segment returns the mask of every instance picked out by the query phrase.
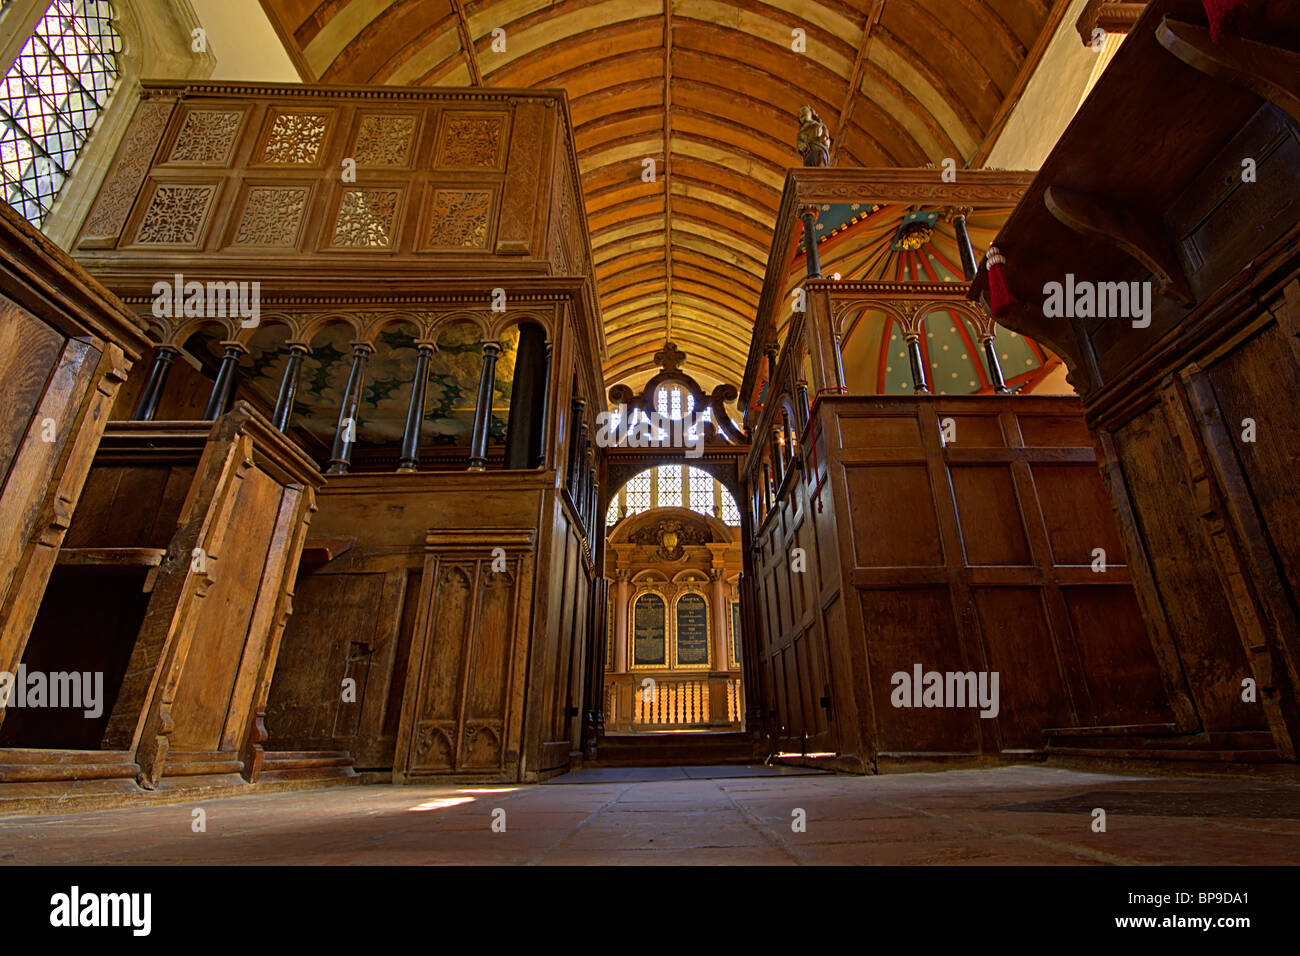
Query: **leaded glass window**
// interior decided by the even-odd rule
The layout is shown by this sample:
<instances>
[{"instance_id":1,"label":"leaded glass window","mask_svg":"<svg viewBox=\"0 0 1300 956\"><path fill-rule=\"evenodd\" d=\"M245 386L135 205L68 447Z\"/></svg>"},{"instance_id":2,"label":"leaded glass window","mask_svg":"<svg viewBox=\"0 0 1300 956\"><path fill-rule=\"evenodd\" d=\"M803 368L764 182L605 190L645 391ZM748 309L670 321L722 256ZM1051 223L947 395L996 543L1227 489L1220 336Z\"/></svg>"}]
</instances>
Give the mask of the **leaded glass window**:
<instances>
[{"instance_id":1,"label":"leaded glass window","mask_svg":"<svg viewBox=\"0 0 1300 956\"><path fill-rule=\"evenodd\" d=\"M708 473L696 468L691 468L688 475L690 500L689 505L691 510L704 514L712 514L714 509L714 478Z\"/></svg>"},{"instance_id":2,"label":"leaded glass window","mask_svg":"<svg viewBox=\"0 0 1300 956\"><path fill-rule=\"evenodd\" d=\"M657 507L682 507L682 465L664 465L659 467L658 494Z\"/></svg>"},{"instance_id":3,"label":"leaded glass window","mask_svg":"<svg viewBox=\"0 0 1300 956\"><path fill-rule=\"evenodd\" d=\"M651 482L650 473L647 471L635 476L626 483L625 490L625 495L627 514L636 514L649 510L652 506L650 499L650 488Z\"/></svg>"},{"instance_id":4,"label":"leaded glass window","mask_svg":"<svg viewBox=\"0 0 1300 956\"><path fill-rule=\"evenodd\" d=\"M0 176L4 200L36 226L42 225L108 99L119 74L117 55L121 48L120 39L110 23L113 13L109 0L54 0L4 77L0 97Z\"/></svg>"}]
</instances>

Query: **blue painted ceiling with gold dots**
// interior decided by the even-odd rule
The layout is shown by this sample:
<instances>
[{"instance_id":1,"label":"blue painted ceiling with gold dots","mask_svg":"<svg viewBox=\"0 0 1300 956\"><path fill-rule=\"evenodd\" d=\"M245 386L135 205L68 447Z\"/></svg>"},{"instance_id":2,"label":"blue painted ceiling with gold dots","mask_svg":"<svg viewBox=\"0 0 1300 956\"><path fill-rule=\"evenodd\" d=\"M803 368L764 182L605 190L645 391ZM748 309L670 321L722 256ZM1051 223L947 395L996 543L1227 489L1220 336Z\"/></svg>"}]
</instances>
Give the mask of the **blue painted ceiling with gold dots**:
<instances>
[{"instance_id":1,"label":"blue painted ceiling with gold dots","mask_svg":"<svg viewBox=\"0 0 1300 956\"><path fill-rule=\"evenodd\" d=\"M865 203L822 204L815 227L822 276L847 280L884 280L943 283L964 282L954 226L939 209ZM911 394L913 390L905 343L895 323L882 313L863 312L847 323L841 345L846 373L852 392L871 394ZM965 319L944 310L927 316L922 346L929 382L937 394L966 394L992 391L975 331ZM1000 327L995 342L1004 375L1012 388L1031 391L1060 361L1034 342ZM978 258L992 240L1012 209L979 209L968 217L968 230ZM802 276L805 239L800 228L793 279Z\"/></svg>"}]
</instances>

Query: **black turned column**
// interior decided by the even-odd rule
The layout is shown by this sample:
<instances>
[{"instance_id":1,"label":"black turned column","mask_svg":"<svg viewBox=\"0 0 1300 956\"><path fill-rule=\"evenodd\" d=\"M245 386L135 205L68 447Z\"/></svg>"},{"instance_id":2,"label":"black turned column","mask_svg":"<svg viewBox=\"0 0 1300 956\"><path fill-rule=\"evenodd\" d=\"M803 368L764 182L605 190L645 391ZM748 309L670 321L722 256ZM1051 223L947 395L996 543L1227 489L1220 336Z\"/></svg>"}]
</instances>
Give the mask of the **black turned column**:
<instances>
[{"instance_id":1,"label":"black turned column","mask_svg":"<svg viewBox=\"0 0 1300 956\"><path fill-rule=\"evenodd\" d=\"M804 232L806 259L806 274L809 279L821 278L821 271L815 231L817 212L815 207L804 207L801 216L804 227Z\"/></svg>"},{"instance_id":2,"label":"black turned column","mask_svg":"<svg viewBox=\"0 0 1300 956\"><path fill-rule=\"evenodd\" d=\"M172 363L180 352L172 346L159 346L156 351L155 359L147 382L133 415L133 420L142 421L152 421L161 397L164 385Z\"/></svg>"},{"instance_id":3,"label":"black turned column","mask_svg":"<svg viewBox=\"0 0 1300 956\"><path fill-rule=\"evenodd\" d=\"M238 357L243 348L236 343L224 343L225 350L213 389L203 415L203 420L213 420L223 414L233 392Z\"/></svg>"},{"instance_id":4,"label":"black turned column","mask_svg":"<svg viewBox=\"0 0 1300 956\"><path fill-rule=\"evenodd\" d=\"M280 386L276 404L273 414L273 425L282 433L286 431L292 414L293 403L295 399L302 362L308 351L306 347L300 344L289 344L289 355Z\"/></svg>"},{"instance_id":5,"label":"black turned column","mask_svg":"<svg viewBox=\"0 0 1300 956\"><path fill-rule=\"evenodd\" d=\"M929 394L930 390L925 373L923 352L922 354L919 333L905 335L906 340L911 372L914 388L914 394Z\"/></svg>"},{"instance_id":6,"label":"black turned column","mask_svg":"<svg viewBox=\"0 0 1300 956\"><path fill-rule=\"evenodd\" d=\"M967 230L966 214L962 212L955 216L953 220L958 248L965 280L970 283L975 279L978 272L972 244Z\"/></svg>"},{"instance_id":7,"label":"black turned column","mask_svg":"<svg viewBox=\"0 0 1300 956\"><path fill-rule=\"evenodd\" d=\"M364 380L368 355L373 349L365 343L353 343L353 359L348 380L339 414L329 463L324 475L345 475L349 473L353 446L356 441L357 417Z\"/></svg>"},{"instance_id":8,"label":"black turned column","mask_svg":"<svg viewBox=\"0 0 1300 956\"><path fill-rule=\"evenodd\" d=\"M418 470L418 452L422 426L425 410L429 362L435 347L429 342L417 342L417 361L402 442L398 473L411 473Z\"/></svg>"},{"instance_id":9,"label":"black turned column","mask_svg":"<svg viewBox=\"0 0 1300 956\"><path fill-rule=\"evenodd\" d=\"M476 408L471 441L471 452L468 470L474 472L485 471L488 441L491 421L491 405L495 381L495 371L497 359L500 353L499 342L483 342L484 355L476 403Z\"/></svg>"},{"instance_id":10,"label":"black turned column","mask_svg":"<svg viewBox=\"0 0 1300 956\"><path fill-rule=\"evenodd\" d=\"M995 393L1007 393L1009 390L1006 384L997 354L993 336L982 337L982 342L991 383Z\"/></svg>"}]
</instances>

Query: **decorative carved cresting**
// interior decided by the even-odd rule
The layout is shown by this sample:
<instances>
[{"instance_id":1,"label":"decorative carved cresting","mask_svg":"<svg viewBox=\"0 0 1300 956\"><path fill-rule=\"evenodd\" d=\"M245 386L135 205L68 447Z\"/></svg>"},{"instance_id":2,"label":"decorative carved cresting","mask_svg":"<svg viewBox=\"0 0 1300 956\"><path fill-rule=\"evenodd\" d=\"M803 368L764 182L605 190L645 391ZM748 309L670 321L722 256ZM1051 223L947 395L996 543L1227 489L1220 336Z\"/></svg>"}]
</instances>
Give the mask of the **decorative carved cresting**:
<instances>
[{"instance_id":1,"label":"decorative carved cresting","mask_svg":"<svg viewBox=\"0 0 1300 956\"><path fill-rule=\"evenodd\" d=\"M314 165L318 160L328 123L328 115L315 113L281 113L276 116L262 150L262 162L277 165Z\"/></svg>"},{"instance_id":2,"label":"decorative carved cresting","mask_svg":"<svg viewBox=\"0 0 1300 956\"><path fill-rule=\"evenodd\" d=\"M236 245L292 247L296 245L310 190L309 186L291 186L283 187L259 186L250 188L234 241Z\"/></svg>"},{"instance_id":3,"label":"decorative carved cresting","mask_svg":"<svg viewBox=\"0 0 1300 956\"><path fill-rule=\"evenodd\" d=\"M504 127L503 117L459 114L450 114L446 117L440 137L436 157L436 165L443 168L495 168L499 167Z\"/></svg>"},{"instance_id":4,"label":"decorative carved cresting","mask_svg":"<svg viewBox=\"0 0 1300 956\"><path fill-rule=\"evenodd\" d=\"M337 215L331 245L338 247L388 248L392 245L394 234L394 223L400 195L398 189L350 189L344 191Z\"/></svg>"},{"instance_id":5,"label":"decorative carved cresting","mask_svg":"<svg viewBox=\"0 0 1300 956\"><path fill-rule=\"evenodd\" d=\"M640 393L634 393L629 386L621 384L613 386L609 391L609 398L614 404L626 406L630 415L635 409L647 415L657 412L657 392L661 386L672 384L682 386L692 397L696 413L706 407L712 410L712 422L697 423L705 437L712 435L733 443L743 443L745 439L741 431L730 418L725 406L737 399L738 391L733 385L719 385L708 396L695 379L680 369L688 356L671 342L666 342L663 348L654 354L653 359L662 370L650 379Z\"/></svg>"},{"instance_id":6,"label":"decorative carved cresting","mask_svg":"<svg viewBox=\"0 0 1300 956\"><path fill-rule=\"evenodd\" d=\"M464 248L486 248L491 220L492 190L463 190L439 189L435 191L430 213L429 245L437 247Z\"/></svg>"},{"instance_id":7,"label":"decorative carved cresting","mask_svg":"<svg viewBox=\"0 0 1300 956\"><path fill-rule=\"evenodd\" d=\"M417 118L410 116L371 114L362 118L351 155L359 166L405 166L408 162Z\"/></svg>"},{"instance_id":8,"label":"decorative carved cresting","mask_svg":"<svg viewBox=\"0 0 1300 956\"><path fill-rule=\"evenodd\" d=\"M187 113L185 121L168 158L169 162L225 165L228 158L244 112L237 110L192 110Z\"/></svg>"},{"instance_id":9,"label":"decorative carved cresting","mask_svg":"<svg viewBox=\"0 0 1300 956\"><path fill-rule=\"evenodd\" d=\"M144 181L174 105L172 101L145 101L138 106L130 128L119 151L116 163L100 193L83 230L83 236L87 238L105 238L119 236Z\"/></svg>"},{"instance_id":10,"label":"decorative carved cresting","mask_svg":"<svg viewBox=\"0 0 1300 956\"><path fill-rule=\"evenodd\" d=\"M142 244L169 244L194 245L198 241L216 190L214 185L167 184L157 186L141 221L135 241Z\"/></svg>"}]
</instances>

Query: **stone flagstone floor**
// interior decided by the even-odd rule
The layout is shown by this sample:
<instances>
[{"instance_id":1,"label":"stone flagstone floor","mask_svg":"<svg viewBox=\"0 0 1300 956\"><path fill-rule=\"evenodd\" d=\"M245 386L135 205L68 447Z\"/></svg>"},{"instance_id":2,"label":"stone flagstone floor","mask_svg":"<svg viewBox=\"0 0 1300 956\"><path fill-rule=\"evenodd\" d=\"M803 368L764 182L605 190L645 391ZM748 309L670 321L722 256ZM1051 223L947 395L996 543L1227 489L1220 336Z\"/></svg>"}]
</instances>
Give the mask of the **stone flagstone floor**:
<instances>
[{"instance_id":1,"label":"stone flagstone floor","mask_svg":"<svg viewBox=\"0 0 1300 956\"><path fill-rule=\"evenodd\" d=\"M203 802L78 813L0 818L0 864L941 864L1300 864L1300 777L1293 772L1192 774L1104 773L1044 766L860 776L772 773L749 777L735 767L586 771L534 786L362 786L234 797ZM1093 832L1093 809L1106 809L1106 832ZM206 832L193 832L196 807L206 814ZM493 820L504 820L504 832L493 831Z\"/></svg>"}]
</instances>

